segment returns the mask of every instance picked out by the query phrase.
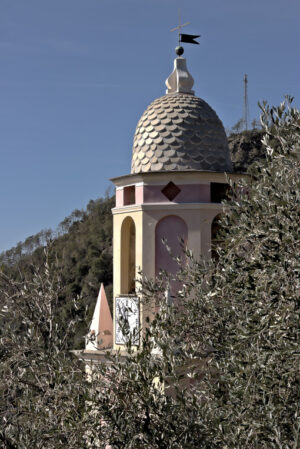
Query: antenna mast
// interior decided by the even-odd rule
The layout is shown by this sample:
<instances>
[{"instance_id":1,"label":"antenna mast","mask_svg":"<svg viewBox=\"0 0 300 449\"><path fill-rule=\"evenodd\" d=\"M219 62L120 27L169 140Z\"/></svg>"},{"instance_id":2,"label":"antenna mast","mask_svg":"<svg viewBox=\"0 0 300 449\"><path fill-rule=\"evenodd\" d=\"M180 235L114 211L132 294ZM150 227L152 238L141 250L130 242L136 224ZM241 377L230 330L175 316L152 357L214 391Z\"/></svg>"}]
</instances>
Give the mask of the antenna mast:
<instances>
[{"instance_id":1,"label":"antenna mast","mask_svg":"<svg viewBox=\"0 0 300 449\"><path fill-rule=\"evenodd\" d=\"M244 116L243 118L244 122L245 130L248 130L249 109L248 100L248 77L246 73L244 76Z\"/></svg>"}]
</instances>

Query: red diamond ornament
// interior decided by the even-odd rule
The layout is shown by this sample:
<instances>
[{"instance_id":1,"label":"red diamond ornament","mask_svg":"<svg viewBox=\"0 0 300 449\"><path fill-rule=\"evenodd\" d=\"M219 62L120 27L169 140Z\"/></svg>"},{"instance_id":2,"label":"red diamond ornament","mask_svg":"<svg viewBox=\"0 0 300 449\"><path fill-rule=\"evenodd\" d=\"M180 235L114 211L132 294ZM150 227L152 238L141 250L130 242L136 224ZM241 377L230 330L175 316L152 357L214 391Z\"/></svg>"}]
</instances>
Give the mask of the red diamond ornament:
<instances>
[{"instance_id":1,"label":"red diamond ornament","mask_svg":"<svg viewBox=\"0 0 300 449\"><path fill-rule=\"evenodd\" d=\"M161 191L166 197L168 199L171 201L173 201L177 195L181 192L181 189L177 186L176 186L172 181L168 183Z\"/></svg>"}]
</instances>

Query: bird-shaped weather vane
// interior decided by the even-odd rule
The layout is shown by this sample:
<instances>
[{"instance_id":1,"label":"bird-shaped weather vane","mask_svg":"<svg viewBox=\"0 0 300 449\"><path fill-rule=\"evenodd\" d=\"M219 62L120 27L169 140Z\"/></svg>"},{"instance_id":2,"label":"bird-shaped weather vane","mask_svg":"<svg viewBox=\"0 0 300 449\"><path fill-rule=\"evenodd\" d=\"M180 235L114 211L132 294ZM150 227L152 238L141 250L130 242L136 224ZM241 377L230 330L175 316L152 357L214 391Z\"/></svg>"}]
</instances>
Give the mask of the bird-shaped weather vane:
<instances>
[{"instance_id":1,"label":"bird-shaped weather vane","mask_svg":"<svg viewBox=\"0 0 300 449\"><path fill-rule=\"evenodd\" d=\"M170 30L172 32L178 30L178 46L175 50L177 55L180 56L184 53L184 50L180 43L186 43L195 44L200 45L198 44L200 43L195 40L196 39L202 36L198 35L194 35L186 34L181 33L181 29L186 26L190 24L190 22L187 22L183 24L181 22L181 11L179 8L179 25L176 27Z\"/></svg>"}]
</instances>

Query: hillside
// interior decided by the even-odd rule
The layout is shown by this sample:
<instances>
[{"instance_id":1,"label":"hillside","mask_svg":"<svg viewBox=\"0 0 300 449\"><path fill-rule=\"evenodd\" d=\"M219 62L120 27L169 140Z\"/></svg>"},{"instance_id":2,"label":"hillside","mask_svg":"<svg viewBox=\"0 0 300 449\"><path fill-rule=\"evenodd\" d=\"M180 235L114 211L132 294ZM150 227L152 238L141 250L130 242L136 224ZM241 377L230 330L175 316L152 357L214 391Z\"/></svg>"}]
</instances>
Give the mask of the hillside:
<instances>
[{"instance_id":1,"label":"hillside","mask_svg":"<svg viewBox=\"0 0 300 449\"><path fill-rule=\"evenodd\" d=\"M33 267L41 267L45 259L44 249L46 241L50 242L50 252L52 257L56 257L59 262L60 270L64 286L63 294L60 298L61 304L61 311L67 322L72 313L72 299L78 297L79 312L83 318L87 307L87 313L85 318L78 326L76 341L69 344L77 348L83 346L83 338L92 315L93 310L100 285L100 281L104 283L109 301L112 306L112 220L111 209L114 205L114 197L89 202L85 210L76 210L69 216L65 218L56 231L45 230L21 242L15 247L5 252L0 255L0 266L4 273L18 280L24 277L28 278L32 275Z\"/></svg>"},{"instance_id":2,"label":"hillside","mask_svg":"<svg viewBox=\"0 0 300 449\"><path fill-rule=\"evenodd\" d=\"M64 287L64 292L61 298L61 311L67 323L72 313L72 299L78 296L79 312L84 320L78 325L76 341L70 342L70 346L77 348L83 347L86 330L92 314L101 281L104 283L110 305L112 309L112 220L111 209L114 205L114 197L104 199L100 198L94 201L90 201L84 210L75 210L59 224L57 230L43 230L37 234L28 238L11 249L0 254L0 268L7 274L16 279L20 279L31 276L34 267L41 267L45 259L44 248L47 242L51 242L51 252L59 261ZM229 136L228 141L235 170L242 173L254 162L264 157L261 142L263 132L258 130L252 130ZM88 312L85 317L85 308Z\"/></svg>"},{"instance_id":3,"label":"hillside","mask_svg":"<svg viewBox=\"0 0 300 449\"><path fill-rule=\"evenodd\" d=\"M229 147L235 171L240 172L246 172L249 166L255 162L265 157L265 153L261 143L261 140L264 134L263 130L253 129L255 130L244 131L240 133L236 134L231 134L228 138Z\"/></svg>"}]
</instances>

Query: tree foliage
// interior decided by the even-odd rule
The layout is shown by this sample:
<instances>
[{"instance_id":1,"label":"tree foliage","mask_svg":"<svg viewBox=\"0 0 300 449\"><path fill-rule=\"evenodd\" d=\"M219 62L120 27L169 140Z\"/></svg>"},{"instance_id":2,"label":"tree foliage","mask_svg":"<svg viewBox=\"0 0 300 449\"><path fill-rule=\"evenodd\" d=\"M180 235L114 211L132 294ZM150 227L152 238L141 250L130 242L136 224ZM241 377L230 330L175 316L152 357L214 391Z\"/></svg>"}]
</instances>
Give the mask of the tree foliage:
<instances>
[{"instance_id":1,"label":"tree foliage","mask_svg":"<svg viewBox=\"0 0 300 449\"><path fill-rule=\"evenodd\" d=\"M212 346L214 353L208 371L202 384L206 390L205 411L216 447L279 448L296 448L299 444L299 310L300 272L299 259L300 179L299 174L300 114L288 104L276 108L262 107L262 120L266 128L266 134L263 140L267 155L267 162L254 165L250 171L251 177L246 187L235 188L233 197L223 219L223 245L219 250L219 260L204 281L195 282L195 275L200 272L199 268L184 273L188 304L183 310L183 331L187 331L190 339L201 347ZM188 321L199 324L190 330ZM220 373L213 382L213 373Z\"/></svg>"},{"instance_id":2,"label":"tree foliage","mask_svg":"<svg viewBox=\"0 0 300 449\"><path fill-rule=\"evenodd\" d=\"M299 259L300 178L299 174L300 114L288 102L277 108L262 107L262 118L266 132L263 142L267 158L252 167L248 178L232 186L232 198L224 207L218 258L211 261L197 260L187 251L187 264L178 275L182 285L179 301L170 305L164 296L168 281L164 274L155 281L144 279L141 286L145 311L148 306L150 311L147 330L140 336L140 346L137 351L129 338L125 353L109 353L105 362L94 366L87 383L79 362L66 353L64 317L55 315L55 305L59 303L59 282L49 267L41 278L35 273L30 285L22 283L19 287L3 276L1 287L1 309L6 318L1 333L1 353L0 440L3 448L54 447L106 448L108 442L115 449L186 449L273 449L297 449L299 445L299 313L300 270Z\"/></svg>"},{"instance_id":3,"label":"tree foliage","mask_svg":"<svg viewBox=\"0 0 300 449\"><path fill-rule=\"evenodd\" d=\"M114 204L114 198L108 198L89 202L85 210L76 210L62 221L56 231L46 230L28 238L22 243L0 255L0 264L4 273L15 280L20 281L32 277L36 268L43 268L45 261L45 254L44 249L48 242L51 242L51 252L60 261L62 282L62 287L60 295L60 312L66 322L72 321L72 306L74 298L78 298L77 304L82 318L87 318L76 323L76 331L73 335L74 340L68 342L71 347L83 348L86 330L92 314L100 283L104 283L109 301L112 307L112 222L111 209ZM84 314L87 308L89 313Z\"/></svg>"},{"instance_id":4,"label":"tree foliage","mask_svg":"<svg viewBox=\"0 0 300 449\"><path fill-rule=\"evenodd\" d=\"M74 331L75 319L66 324L60 312L59 300L62 289L60 271L50 266L47 259L43 270L37 270L29 281L16 282L11 280L4 275L0 275L1 326L0 331L0 447L9 449L48 448L82 448L83 428L83 415L85 403L85 382L82 366L77 358L71 356L69 349L69 340Z\"/></svg>"},{"instance_id":5,"label":"tree foliage","mask_svg":"<svg viewBox=\"0 0 300 449\"><path fill-rule=\"evenodd\" d=\"M253 163L258 162L265 159L266 155L265 149L262 143L262 139L264 135L264 131L260 129L254 129L252 130L244 131L238 134L230 134L228 137L228 142L231 155L232 163L233 161L234 170L240 173L247 172L249 168Z\"/></svg>"},{"instance_id":6,"label":"tree foliage","mask_svg":"<svg viewBox=\"0 0 300 449\"><path fill-rule=\"evenodd\" d=\"M218 249L218 262L195 261L189 253L189 263L180 275L183 287L179 304L168 306L163 296L164 287L148 282L143 283L144 298L148 294L151 302L155 297L160 305L160 310L146 332L140 352L132 354L125 362L117 358L112 367L102 366L103 376L107 382L107 390L103 387L100 403L101 412L107 421L106 430L117 448L203 448L296 449L299 445L299 312L300 271L299 258L300 178L299 174L300 114L287 103L270 110L266 104L262 106L262 119L267 131L263 141L266 152L266 161L252 167L249 179L233 186L233 194L222 219L222 244ZM114 401L108 402L109 392L113 392Z\"/></svg>"}]
</instances>

